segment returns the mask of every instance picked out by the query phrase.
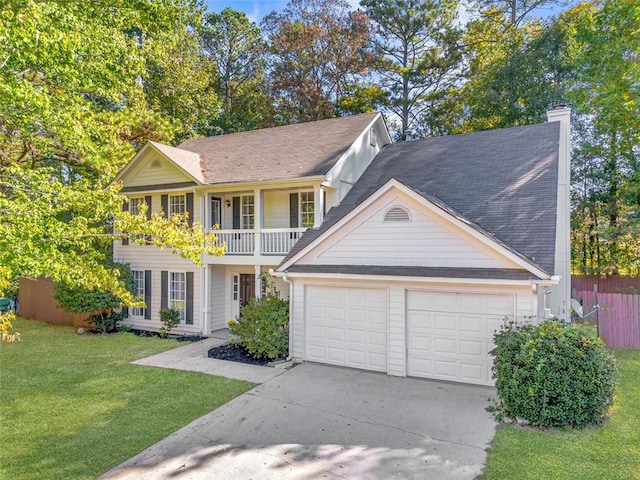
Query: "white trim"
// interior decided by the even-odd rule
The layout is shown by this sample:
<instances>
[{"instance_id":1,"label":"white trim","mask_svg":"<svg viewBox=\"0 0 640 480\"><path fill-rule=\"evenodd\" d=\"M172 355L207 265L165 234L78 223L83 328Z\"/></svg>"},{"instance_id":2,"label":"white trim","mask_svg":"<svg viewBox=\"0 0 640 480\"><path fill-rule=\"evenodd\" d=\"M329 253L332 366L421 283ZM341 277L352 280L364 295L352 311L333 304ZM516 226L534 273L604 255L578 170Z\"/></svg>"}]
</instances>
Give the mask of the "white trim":
<instances>
[{"instance_id":1,"label":"white trim","mask_svg":"<svg viewBox=\"0 0 640 480\"><path fill-rule=\"evenodd\" d=\"M282 272L314 249L332 235L389 191L396 189L418 202L442 219L456 226L475 239L540 278L549 278L549 275L513 252L477 230L461 219L452 215L402 183L394 179L392 179L317 238L277 269Z\"/></svg>"},{"instance_id":2,"label":"white trim","mask_svg":"<svg viewBox=\"0 0 640 480\"><path fill-rule=\"evenodd\" d=\"M339 281L377 282L409 283L436 283L472 285L498 285L521 286L529 287L536 283L546 285L550 283L532 280L515 280L511 279L471 278L433 277L389 275L351 274L329 273L307 273L283 271L279 270L274 272L274 276L284 278L284 276L291 279L302 279L311 280L316 279L320 281L332 280Z\"/></svg>"}]
</instances>

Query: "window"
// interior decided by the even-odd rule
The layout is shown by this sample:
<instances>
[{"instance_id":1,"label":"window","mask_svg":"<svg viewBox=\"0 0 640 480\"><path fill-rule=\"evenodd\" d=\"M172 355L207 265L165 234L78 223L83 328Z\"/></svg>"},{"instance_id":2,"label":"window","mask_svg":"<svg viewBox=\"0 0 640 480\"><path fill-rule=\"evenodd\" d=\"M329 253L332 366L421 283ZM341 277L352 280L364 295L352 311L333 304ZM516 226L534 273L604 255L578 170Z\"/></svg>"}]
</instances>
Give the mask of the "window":
<instances>
[{"instance_id":1,"label":"window","mask_svg":"<svg viewBox=\"0 0 640 480\"><path fill-rule=\"evenodd\" d=\"M255 207L253 195L247 195L241 197L241 229L253 229L255 216L254 215L254 207Z\"/></svg>"},{"instance_id":2,"label":"window","mask_svg":"<svg viewBox=\"0 0 640 480\"><path fill-rule=\"evenodd\" d=\"M217 224L221 228L222 219L221 218L222 202L221 198L217 197L211 197L211 228L214 228Z\"/></svg>"},{"instance_id":3,"label":"window","mask_svg":"<svg viewBox=\"0 0 640 480\"><path fill-rule=\"evenodd\" d=\"M139 197L137 198L130 198L129 203L129 212L133 215L139 215L140 211L140 205L144 204L145 202L143 197Z\"/></svg>"},{"instance_id":4,"label":"window","mask_svg":"<svg viewBox=\"0 0 640 480\"><path fill-rule=\"evenodd\" d=\"M145 300L145 272L138 270L134 270L132 271L134 282L134 288L133 292L134 296L136 296L138 300ZM146 309L143 307L136 307L131 310L131 316L136 317L145 317Z\"/></svg>"},{"instance_id":5,"label":"window","mask_svg":"<svg viewBox=\"0 0 640 480\"><path fill-rule=\"evenodd\" d=\"M184 215L186 211L186 200L185 195L169 195L169 209L168 216L170 217L174 214L179 214Z\"/></svg>"},{"instance_id":6,"label":"window","mask_svg":"<svg viewBox=\"0 0 640 480\"><path fill-rule=\"evenodd\" d=\"M169 308L171 308L179 311L180 313L181 322L185 322L186 306L186 284L185 273L179 272L169 272Z\"/></svg>"},{"instance_id":7,"label":"window","mask_svg":"<svg viewBox=\"0 0 640 480\"><path fill-rule=\"evenodd\" d=\"M315 219L314 214L314 192L300 192L300 227L313 227Z\"/></svg>"},{"instance_id":8,"label":"window","mask_svg":"<svg viewBox=\"0 0 640 480\"><path fill-rule=\"evenodd\" d=\"M376 134L374 128L371 128L369 131L369 142L371 146L376 147L377 145L377 139Z\"/></svg>"}]
</instances>

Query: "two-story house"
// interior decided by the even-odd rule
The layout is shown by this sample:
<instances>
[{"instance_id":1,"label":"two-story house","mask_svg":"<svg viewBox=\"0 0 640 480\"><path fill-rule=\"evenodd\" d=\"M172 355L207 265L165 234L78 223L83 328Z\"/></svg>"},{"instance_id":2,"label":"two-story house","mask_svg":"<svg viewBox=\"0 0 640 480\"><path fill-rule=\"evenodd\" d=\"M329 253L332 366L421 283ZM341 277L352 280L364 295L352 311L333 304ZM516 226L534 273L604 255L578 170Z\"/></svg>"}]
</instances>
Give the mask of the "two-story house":
<instances>
[{"instance_id":1,"label":"two-story house","mask_svg":"<svg viewBox=\"0 0 640 480\"><path fill-rule=\"evenodd\" d=\"M188 141L176 148L149 142L119 174L131 213L143 202L168 214L186 212L210 229L219 224L218 236L228 247L224 257L205 257L203 269L154 247L115 242L115 258L132 264L138 293L145 297L147 307L132 310L128 323L143 330L160 327L158 311L166 305L181 309L184 318L177 331L207 334L223 327L252 296L260 295L260 274L273 271L280 294L290 299L289 353L298 359L409 376L491 385L493 333L507 320L521 321L568 313L570 281L569 209L570 161L570 110L561 106L548 112L548 123L506 129L396 143L392 144L380 114L361 115Z\"/></svg>"},{"instance_id":2,"label":"two-story house","mask_svg":"<svg viewBox=\"0 0 640 480\"><path fill-rule=\"evenodd\" d=\"M220 241L226 244L226 253L223 257L203 256L204 267L199 267L164 250L127 241L115 241L114 259L130 264L134 274L136 292L145 298L146 308L131 309L127 323L135 328L154 330L160 327L159 310L169 305L182 311L183 320L177 328L177 332L206 334L225 327L227 321L238 315L240 307L253 297L261 294L261 275L277 267L306 229L319 227L329 209L339 204L376 155L391 140L381 114L373 113L239 133L188 140L177 147L148 142L115 178L123 183L122 193L129 199L124 207L136 214L142 201L151 206L149 211L162 211L169 215L188 212L191 221L198 221L207 229L214 229ZM276 279L276 288L287 298L290 288L280 279Z\"/></svg>"}]
</instances>

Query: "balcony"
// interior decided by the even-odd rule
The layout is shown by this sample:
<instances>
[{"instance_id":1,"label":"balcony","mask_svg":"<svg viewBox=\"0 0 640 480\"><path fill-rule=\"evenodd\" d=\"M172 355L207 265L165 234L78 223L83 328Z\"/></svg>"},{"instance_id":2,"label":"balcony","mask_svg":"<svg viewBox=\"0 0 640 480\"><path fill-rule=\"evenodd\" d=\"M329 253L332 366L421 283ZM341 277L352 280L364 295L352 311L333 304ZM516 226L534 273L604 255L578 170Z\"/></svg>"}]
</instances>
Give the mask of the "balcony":
<instances>
[{"instance_id":1,"label":"balcony","mask_svg":"<svg viewBox=\"0 0 640 480\"><path fill-rule=\"evenodd\" d=\"M277 229L247 230L217 230L213 232L218 238L218 244L226 243L226 255L286 255L299 239L307 228L279 228Z\"/></svg>"}]
</instances>

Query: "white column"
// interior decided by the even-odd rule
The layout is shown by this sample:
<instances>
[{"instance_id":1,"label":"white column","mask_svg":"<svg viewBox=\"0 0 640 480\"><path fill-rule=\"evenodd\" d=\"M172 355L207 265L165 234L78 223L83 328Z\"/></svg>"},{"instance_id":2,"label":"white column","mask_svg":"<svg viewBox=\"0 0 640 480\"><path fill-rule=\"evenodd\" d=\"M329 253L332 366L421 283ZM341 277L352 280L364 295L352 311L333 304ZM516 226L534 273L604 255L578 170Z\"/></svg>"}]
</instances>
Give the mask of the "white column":
<instances>
[{"instance_id":1,"label":"white column","mask_svg":"<svg viewBox=\"0 0 640 480\"><path fill-rule=\"evenodd\" d=\"M261 236L263 225L263 191L257 188L254 192L254 230L255 234L254 243L254 255L257 256L261 255L262 247L262 236Z\"/></svg>"},{"instance_id":2,"label":"white column","mask_svg":"<svg viewBox=\"0 0 640 480\"><path fill-rule=\"evenodd\" d=\"M254 266L255 274L255 294L256 298L261 298L262 296L262 270L261 265L256 265Z\"/></svg>"},{"instance_id":3,"label":"white column","mask_svg":"<svg viewBox=\"0 0 640 480\"><path fill-rule=\"evenodd\" d=\"M314 228L319 228L322 224L324 220L324 188L320 185L314 186Z\"/></svg>"},{"instance_id":4,"label":"white column","mask_svg":"<svg viewBox=\"0 0 640 480\"><path fill-rule=\"evenodd\" d=\"M201 332L205 335L210 333L212 329L209 304L210 302L211 269L211 265L205 265L201 270L201 303L202 307L201 324Z\"/></svg>"}]
</instances>

